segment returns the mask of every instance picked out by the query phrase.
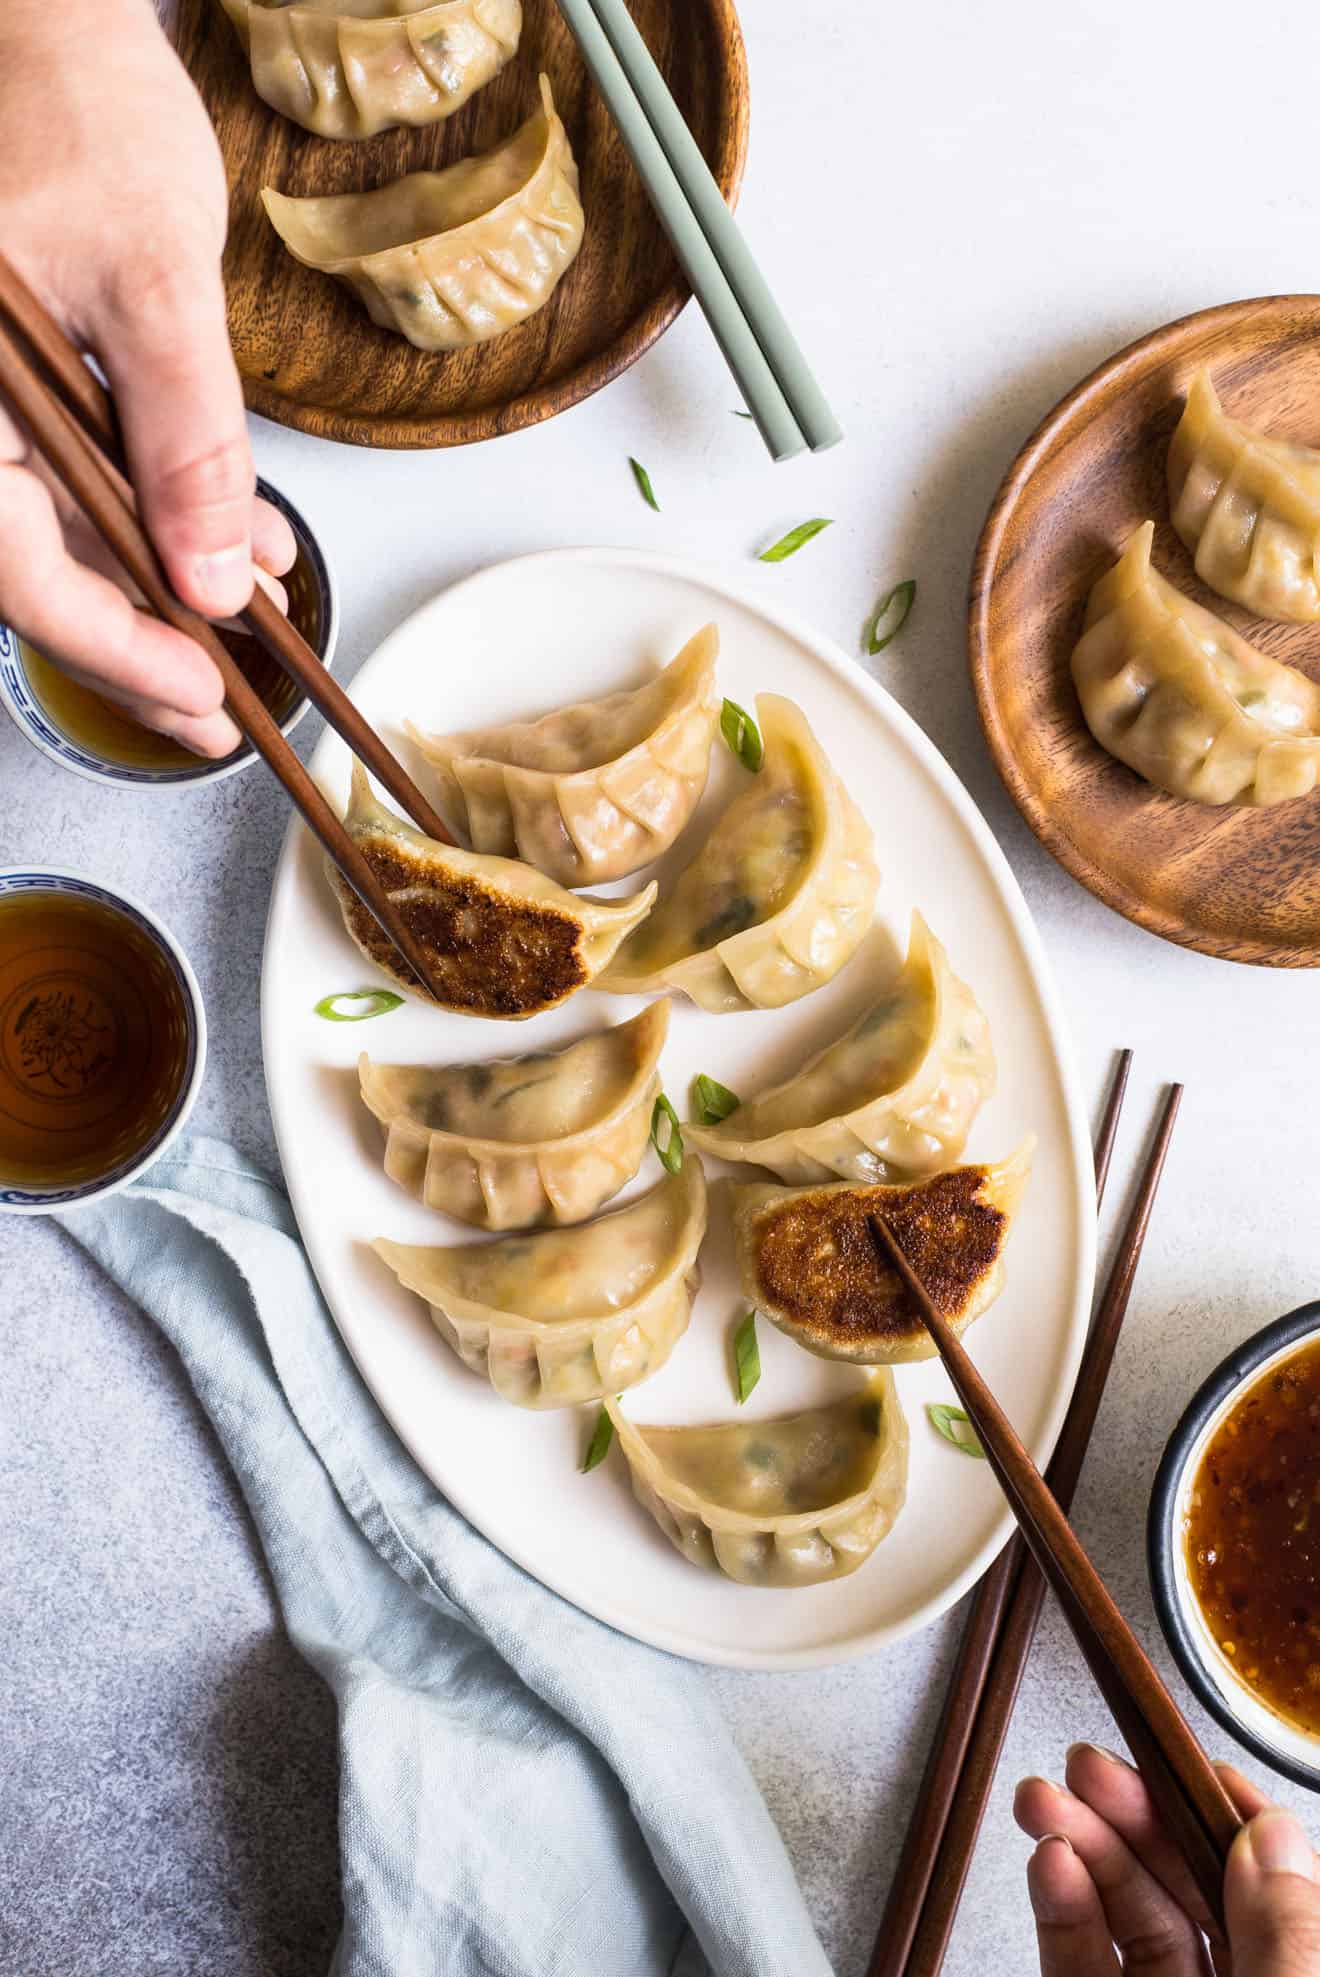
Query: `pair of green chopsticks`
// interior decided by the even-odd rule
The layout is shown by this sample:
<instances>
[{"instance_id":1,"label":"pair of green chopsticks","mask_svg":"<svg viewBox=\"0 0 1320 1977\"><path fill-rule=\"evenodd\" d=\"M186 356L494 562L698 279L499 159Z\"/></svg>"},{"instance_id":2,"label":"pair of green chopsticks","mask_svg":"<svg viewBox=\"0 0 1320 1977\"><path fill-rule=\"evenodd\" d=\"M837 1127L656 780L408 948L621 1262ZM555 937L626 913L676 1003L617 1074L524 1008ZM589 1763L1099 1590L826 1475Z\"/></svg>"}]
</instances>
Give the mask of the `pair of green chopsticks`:
<instances>
[{"instance_id":1,"label":"pair of green chopsticks","mask_svg":"<svg viewBox=\"0 0 1320 1977\"><path fill-rule=\"evenodd\" d=\"M623 0L557 0L584 61L615 122L677 256L774 460L783 460L808 449L816 452L839 442L842 432L735 224L716 183Z\"/></svg>"}]
</instances>

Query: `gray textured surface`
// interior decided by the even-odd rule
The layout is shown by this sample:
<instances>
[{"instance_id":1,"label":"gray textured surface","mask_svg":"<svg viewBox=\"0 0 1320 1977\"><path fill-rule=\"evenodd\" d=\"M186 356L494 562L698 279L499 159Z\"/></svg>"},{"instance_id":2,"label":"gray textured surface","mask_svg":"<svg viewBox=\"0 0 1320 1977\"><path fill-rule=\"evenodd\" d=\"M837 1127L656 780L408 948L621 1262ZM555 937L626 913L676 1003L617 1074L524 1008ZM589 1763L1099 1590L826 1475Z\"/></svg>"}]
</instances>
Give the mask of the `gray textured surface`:
<instances>
[{"instance_id":1,"label":"gray textured surface","mask_svg":"<svg viewBox=\"0 0 1320 1977\"><path fill-rule=\"evenodd\" d=\"M941 1L887 15L847 7L815 22L805 61L799 9L748 9L756 115L745 215L751 238L835 398L850 440L821 458L769 469L698 319L690 314L645 362L601 397L541 430L456 455L367 455L259 427L259 462L317 523L344 583L344 672L422 597L479 563L556 543L624 540L749 571L747 552L808 513L837 523L792 564L751 575L853 646L873 596L901 575L919 578L918 610L878 670L966 778L1022 879L1055 965L1088 1090L1097 1094L1111 1047L1131 1042L1139 1061L1116 1173L1122 1183L1161 1078L1183 1076L1189 1100L1079 1505L1081 1531L1145 1639L1158 1648L1141 1559L1145 1501L1161 1444L1192 1388L1232 1343L1320 1289L1314 1196L1320 1141L1315 977L1239 971L1157 943L1105 912L1053 867L1012 813L979 741L963 669L961 610L974 535L1000 472L1044 409L1108 351L1163 320L1227 296L1315 287L1317 236L1304 83L1320 65L1320 16L1290 3L1286 66L1243 44L1221 2L1146 10L1139 62L1101 0L1017 8L1010 61L996 15ZM51 1226L0 1224L0 1323L5 1345L0 1470L4 1504L0 1964L8 1977L321 1976L336 1927L333 1728L325 1694L284 1645L242 1508L174 1361ZM133 888L167 917L198 965L212 1023L213 1051L197 1122L271 1159L255 1014L264 902L282 825L281 803L258 769L210 793L150 798L93 789L43 763L6 727L0 733L0 860L52 858ZM819 1675L711 1677L780 1821L841 1977L860 1976L953 1649L953 1620L888 1655ZM1019 1840L1007 1816L1010 1781L1029 1769L1057 1773L1070 1739L1111 1734L1069 1643L1052 1616L1036 1648L949 1967L956 1977L1032 1967ZM1172 221L1161 183L1186 184L1186 132L1167 110L1172 78L1194 103L1220 100L1223 45L1234 47L1233 140L1197 149L1198 190ZM637 503L625 460L632 451L651 469L663 515Z\"/></svg>"}]
</instances>

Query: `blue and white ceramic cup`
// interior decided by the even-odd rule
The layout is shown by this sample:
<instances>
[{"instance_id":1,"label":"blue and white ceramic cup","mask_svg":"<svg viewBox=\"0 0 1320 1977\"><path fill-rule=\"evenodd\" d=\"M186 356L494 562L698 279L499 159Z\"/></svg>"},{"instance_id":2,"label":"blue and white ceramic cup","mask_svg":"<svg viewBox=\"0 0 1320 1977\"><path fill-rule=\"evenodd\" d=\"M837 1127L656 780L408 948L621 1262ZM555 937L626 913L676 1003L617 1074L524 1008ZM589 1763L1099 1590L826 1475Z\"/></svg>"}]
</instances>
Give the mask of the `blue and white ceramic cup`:
<instances>
[{"instance_id":1,"label":"blue and white ceramic cup","mask_svg":"<svg viewBox=\"0 0 1320 1977\"><path fill-rule=\"evenodd\" d=\"M76 1181L17 1179L21 1164L7 1157L0 1175L0 1213L41 1213L85 1204L121 1190L153 1164L182 1130L201 1086L206 1054L206 1023L199 985L184 953L164 925L139 901L61 868L17 867L0 870L0 1142L34 1147L34 1117L44 1144L54 1145L63 1131L98 1128L97 1107L111 1120L117 1052L122 1073L126 1043L160 1021L135 974L157 985L168 1034L157 1104L148 1120L116 1128L101 1169L83 1172ZM45 933L16 934L18 912L26 902L38 908L44 900L86 903L118 918L125 936L143 957L142 969L116 971L88 939Z\"/></svg>"},{"instance_id":2,"label":"blue and white ceramic cup","mask_svg":"<svg viewBox=\"0 0 1320 1977\"><path fill-rule=\"evenodd\" d=\"M232 776L257 758L247 742L222 762L204 759L148 734L84 688L72 685L4 624L0 622L0 702L26 737L46 756L83 777L111 787L164 788L217 781ZM288 579L290 615L328 670L332 664L338 631L338 597L324 554L300 512L270 484L258 480L258 493L288 519L298 544L298 559ZM287 736L306 712L307 698L279 675L274 662L251 641L244 641L258 651L260 662L289 703L280 713L280 731Z\"/></svg>"}]
</instances>

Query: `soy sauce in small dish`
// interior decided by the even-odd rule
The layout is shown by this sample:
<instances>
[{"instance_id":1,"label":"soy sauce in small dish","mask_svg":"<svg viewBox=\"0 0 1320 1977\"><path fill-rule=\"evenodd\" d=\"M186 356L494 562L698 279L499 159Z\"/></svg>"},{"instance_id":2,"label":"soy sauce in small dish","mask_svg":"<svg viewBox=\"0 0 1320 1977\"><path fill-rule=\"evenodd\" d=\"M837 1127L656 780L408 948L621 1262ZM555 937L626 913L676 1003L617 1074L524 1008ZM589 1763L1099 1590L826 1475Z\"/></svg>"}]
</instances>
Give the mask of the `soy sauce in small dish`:
<instances>
[{"instance_id":1,"label":"soy sauce in small dish","mask_svg":"<svg viewBox=\"0 0 1320 1977\"><path fill-rule=\"evenodd\" d=\"M1209 1631L1238 1678L1269 1709L1308 1733L1320 1736L1320 1340L1303 1346L1249 1385L1216 1428L1201 1457L1187 1501L1183 1535L1188 1579Z\"/></svg>"},{"instance_id":2,"label":"soy sauce in small dish","mask_svg":"<svg viewBox=\"0 0 1320 1977\"><path fill-rule=\"evenodd\" d=\"M175 1110L190 1069L191 1031L183 986L160 945L126 912L92 898L35 889L0 898L0 1184L25 1188L70 1187L109 1175L149 1147Z\"/></svg>"}]
</instances>

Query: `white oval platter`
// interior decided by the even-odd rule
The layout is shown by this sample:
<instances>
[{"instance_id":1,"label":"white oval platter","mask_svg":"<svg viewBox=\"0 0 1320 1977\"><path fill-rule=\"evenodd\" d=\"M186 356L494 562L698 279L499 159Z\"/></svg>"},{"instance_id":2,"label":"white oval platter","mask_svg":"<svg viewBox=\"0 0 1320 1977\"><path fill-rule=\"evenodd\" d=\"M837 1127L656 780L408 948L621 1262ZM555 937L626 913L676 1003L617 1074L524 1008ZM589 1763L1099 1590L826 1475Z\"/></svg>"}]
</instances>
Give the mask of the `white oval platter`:
<instances>
[{"instance_id":1,"label":"white oval platter","mask_svg":"<svg viewBox=\"0 0 1320 1977\"><path fill-rule=\"evenodd\" d=\"M1039 1136L1033 1176L1008 1252L1008 1288L968 1337L973 1355L1038 1461L1053 1447L1083 1342L1095 1272L1093 1180L1087 1123L1045 960L1016 881L970 798L923 733L857 663L798 619L698 566L619 549L539 554L486 569L435 598L395 631L358 672L351 691L358 706L424 778L400 731L403 716L440 731L520 717L641 682L707 620L720 625L720 690L748 708L763 689L796 699L873 827L883 875L876 932L831 986L784 1011L711 1016L677 997L662 1071L681 1117L692 1077L703 1070L742 1093L782 1076L847 1024L897 964L913 906L919 906L988 1014L999 1063L999 1089L975 1125L968 1158L1002 1158L1031 1130ZM633 1013L640 1002L586 990L561 1009L517 1025L455 1016L415 1002L367 1024L323 1022L312 1011L321 998L372 979L344 930L310 834L292 822L274 882L263 969L262 1032L269 1094L284 1172L312 1265L349 1350L388 1419L438 1489L502 1550L555 1591L628 1634L697 1660L769 1669L830 1663L893 1642L947 1610L985 1568L1010 1533L1011 1519L985 1464L951 1449L927 1424L925 1402L952 1396L937 1362L898 1369L913 1442L908 1502L891 1535L856 1574L818 1589L749 1590L686 1564L633 1500L619 1450L588 1476L578 1468L595 1409L537 1413L503 1404L447 1350L426 1314L367 1246L379 1234L410 1242L474 1240L474 1233L420 1206L384 1178L380 1130L358 1099L355 1061L362 1048L387 1061L475 1061L529 1050ZM741 1310L723 1204L716 1190L693 1324L666 1367L624 1403L642 1421L708 1421L733 1414L726 1336ZM844 1388L856 1374L808 1355L761 1320L762 1378L746 1414L776 1415ZM710 786L697 817L657 873L683 862L744 774L717 739ZM348 750L328 733L313 755L313 774L340 806L347 792ZM660 1178L653 1153L624 1199Z\"/></svg>"}]
</instances>

